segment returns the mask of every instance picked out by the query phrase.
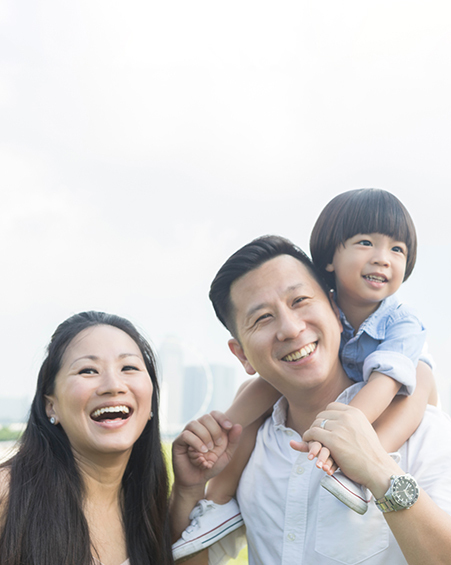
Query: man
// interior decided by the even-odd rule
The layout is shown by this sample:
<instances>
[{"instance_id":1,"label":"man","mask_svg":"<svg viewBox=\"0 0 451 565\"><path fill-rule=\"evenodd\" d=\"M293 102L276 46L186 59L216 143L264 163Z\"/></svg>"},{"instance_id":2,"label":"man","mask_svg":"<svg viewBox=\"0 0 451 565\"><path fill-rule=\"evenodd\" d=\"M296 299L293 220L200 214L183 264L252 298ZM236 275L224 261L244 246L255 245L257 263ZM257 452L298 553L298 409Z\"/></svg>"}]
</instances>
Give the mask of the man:
<instances>
[{"instance_id":1,"label":"man","mask_svg":"<svg viewBox=\"0 0 451 565\"><path fill-rule=\"evenodd\" d=\"M420 427L400 451L400 466L383 451L370 425L356 409L345 406L362 385L351 383L338 358L341 327L335 307L307 257L288 241L273 235L251 242L238 251L221 268L212 284L210 295L219 318L233 334L229 345L248 373L257 372L283 395L274 408L273 414L260 429L253 454L242 476L237 497L245 523L251 564L272 565L359 563L370 565L434 562L448 564L451 547L451 482L445 478L451 462L451 442L442 443L439 438L451 436L451 422L447 416L432 408L428 410ZM184 529L187 514L202 493L205 481L222 469L231 456L239 434L237 428L225 429L219 415L190 424L174 445L175 482L173 501L175 531ZM381 509L394 511L383 513L372 503L364 516L357 515L319 486L323 473L304 453L293 450L289 442L300 441L317 440L329 448L335 460L349 477L367 486L381 503ZM211 564L225 563L232 553L230 538L209 549ZM206 451L210 441L217 445L206 454L210 468L196 468L189 458L190 448ZM393 502L390 490L403 484L405 501ZM421 489L418 497L414 479L391 479L411 472L432 498ZM188 563L206 563L207 555L205 551ZM306 347L311 353L298 359L296 353Z\"/></svg>"}]
</instances>

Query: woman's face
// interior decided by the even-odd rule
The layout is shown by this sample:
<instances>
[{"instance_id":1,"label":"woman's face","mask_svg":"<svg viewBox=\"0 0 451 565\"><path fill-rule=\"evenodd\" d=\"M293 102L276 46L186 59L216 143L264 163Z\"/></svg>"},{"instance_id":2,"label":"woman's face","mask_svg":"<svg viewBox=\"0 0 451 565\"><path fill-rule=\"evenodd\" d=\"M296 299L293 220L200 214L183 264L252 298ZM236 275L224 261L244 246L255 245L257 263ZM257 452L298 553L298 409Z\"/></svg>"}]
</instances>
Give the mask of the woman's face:
<instances>
[{"instance_id":1,"label":"woman's face","mask_svg":"<svg viewBox=\"0 0 451 565\"><path fill-rule=\"evenodd\" d=\"M56 377L54 393L46 397L46 411L49 418L53 416L67 434L74 454L92 460L108 454L124 454L129 455L134 444L141 434L150 417L153 386L138 346L130 336L118 328L107 325L99 325L82 330L70 343L63 357L61 367Z\"/></svg>"}]
</instances>

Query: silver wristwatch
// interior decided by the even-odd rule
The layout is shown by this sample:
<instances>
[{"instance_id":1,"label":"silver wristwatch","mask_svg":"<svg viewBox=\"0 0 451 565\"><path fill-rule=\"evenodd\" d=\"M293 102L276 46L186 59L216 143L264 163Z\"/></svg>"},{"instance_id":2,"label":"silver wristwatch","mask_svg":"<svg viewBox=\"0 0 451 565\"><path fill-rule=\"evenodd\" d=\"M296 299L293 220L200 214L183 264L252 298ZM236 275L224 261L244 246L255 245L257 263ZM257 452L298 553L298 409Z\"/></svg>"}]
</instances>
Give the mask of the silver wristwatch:
<instances>
[{"instance_id":1,"label":"silver wristwatch","mask_svg":"<svg viewBox=\"0 0 451 565\"><path fill-rule=\"evenodd\" d=\"M381 499L376 500L376 506L383 512L389 512L408 509L418 500L419 494L419 487L417 481L409 474L403 475L392 475L390 487Z\"/></svg>"}]
</instances>

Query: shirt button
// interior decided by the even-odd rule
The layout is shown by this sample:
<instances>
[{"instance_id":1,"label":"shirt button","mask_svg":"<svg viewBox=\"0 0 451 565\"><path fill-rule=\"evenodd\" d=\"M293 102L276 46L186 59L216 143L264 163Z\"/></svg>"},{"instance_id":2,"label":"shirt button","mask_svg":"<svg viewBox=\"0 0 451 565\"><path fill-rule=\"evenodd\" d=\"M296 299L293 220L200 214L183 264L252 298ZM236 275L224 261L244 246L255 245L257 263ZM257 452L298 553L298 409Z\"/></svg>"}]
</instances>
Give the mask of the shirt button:
<instances>
[{"instance_id":1,"label":"shirt button","mask_svg":"<svg viewBox=\"0 0 451 565\"><path fill-rule=\"evenodd\" d=\"M293 533L289 533L287 536L287 540L290 541L294 541L296 539L296 535Z\"/></svg>"},{"instance_id":2,"label":"shirt button","mask_svg":"<svg viewBox=\"0 0 451 565\"><path fill-rule=\"evenodd\" d=\"M286 435L290 437L293 436L293 432L291 430L287 430L286 433Z\"/></svg>"},{"instance_id":3,"label":"shirt button","mask_svg":"<svg viewBox=\"0 0 451 565\"><path fill-rule=\"evenodd\" d=\"M296 473L300 475L304 474L305 470L305 468L301 466L297 466L296 469Z\"/></svg>"}]
</instances>

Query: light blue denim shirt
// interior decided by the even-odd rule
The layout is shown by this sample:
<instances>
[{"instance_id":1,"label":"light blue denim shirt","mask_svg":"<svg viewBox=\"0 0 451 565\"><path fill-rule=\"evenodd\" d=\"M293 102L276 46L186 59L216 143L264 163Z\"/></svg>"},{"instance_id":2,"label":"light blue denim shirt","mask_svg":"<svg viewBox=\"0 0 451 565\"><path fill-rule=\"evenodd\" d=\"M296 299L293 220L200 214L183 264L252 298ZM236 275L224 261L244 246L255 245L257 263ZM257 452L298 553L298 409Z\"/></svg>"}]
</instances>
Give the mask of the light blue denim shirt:
<instances>
[{"instance_id":1,"label":"light blue denim shirt","mask_svg":"<svg viewBox=\"0 0 451 565\"><path fill-rule=\"evenodd\" d=\"M422 354L422 350L426 339L426 330L411 308L403 304L393 295L383 300L378 309L363 322L356 333L345 317L344 313L340 309L340 317L343 327L340 349L340 357L344 368L349 378L357 382L362 381L366 382L373 371L377 371L391 377L402 385L399 393L409 395L413 393L416 383L416 366ZM431 364L427 358L423 360Z\"/></svg>"}]
</instances>

